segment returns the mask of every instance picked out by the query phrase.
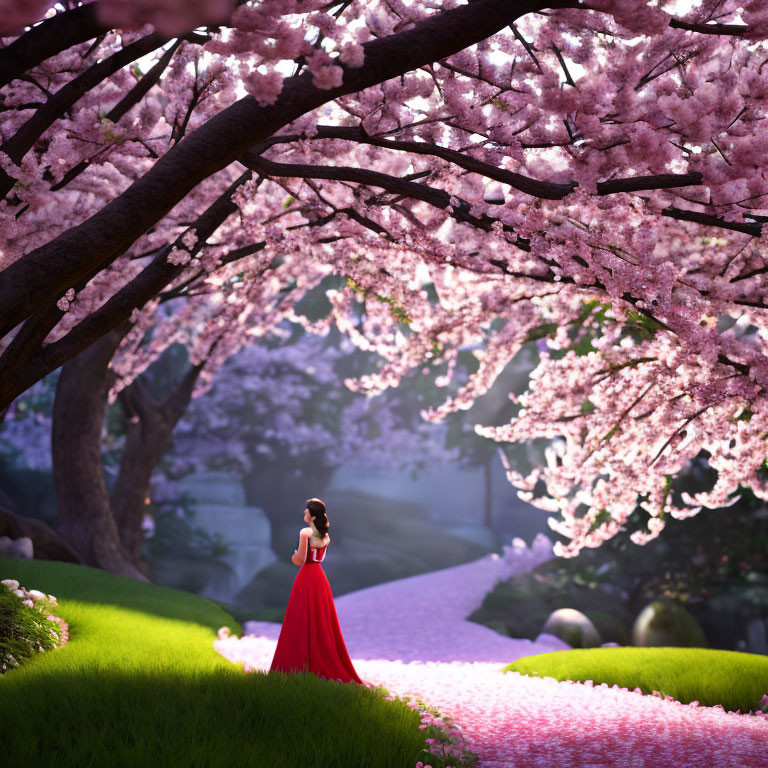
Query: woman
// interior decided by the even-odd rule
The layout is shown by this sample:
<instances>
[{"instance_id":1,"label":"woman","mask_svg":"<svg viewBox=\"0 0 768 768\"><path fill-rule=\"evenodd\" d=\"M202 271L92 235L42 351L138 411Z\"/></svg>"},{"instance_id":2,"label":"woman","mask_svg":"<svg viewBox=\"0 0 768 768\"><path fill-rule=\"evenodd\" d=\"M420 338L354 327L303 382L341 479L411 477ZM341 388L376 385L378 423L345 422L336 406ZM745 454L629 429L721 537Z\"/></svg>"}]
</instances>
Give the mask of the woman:
<instances>
[{"instance_id":1,"label":"woman","mask_svg":"<svg viewBox=\"0 0 768 768\"><path fill-rule=\"evenodd\" d=\"M270 670L286 672L307 671L327 679L363 684L352 665L340 629L330 586L321 565L330 541L328 534L329 524L324 503L314 498L306 502L303 519L310 526L300 531L299 545L291 559L294 564L301 567L294 581Z\"/></svg>"}]
</instances>

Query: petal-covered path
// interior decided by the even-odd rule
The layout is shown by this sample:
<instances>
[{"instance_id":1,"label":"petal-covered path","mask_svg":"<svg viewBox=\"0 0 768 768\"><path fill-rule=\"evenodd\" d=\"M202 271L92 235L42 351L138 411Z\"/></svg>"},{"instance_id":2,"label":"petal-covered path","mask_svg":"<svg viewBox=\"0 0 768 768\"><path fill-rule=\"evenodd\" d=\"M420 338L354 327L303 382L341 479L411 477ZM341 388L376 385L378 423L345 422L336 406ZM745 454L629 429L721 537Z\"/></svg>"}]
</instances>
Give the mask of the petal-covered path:
<instances>
[{"instance_id":1,"label":"petal-covered path","mask_svg":"<svg viewBox=\"0 0 768 768\"><path fill-rule=\"evenodd\" d=\"M537 641L507 638L486 627L465 620L497 582L549 558L551 545L543 536L528 550L520 539L504 549L504 557L491 555L464 565L383 584L338 597L335 602L345 642L357 672L365 682L386 687L392 695L417 697L455 721L462 731L468 748L479 755L478 768L703 768L768 768L768 716L728 714L721 709L687 705L618 688L534 678L501 671L502 667L520 657L569 647L553 637L541 636ZM244 662L246 669L269 670L281 625L264 622L245 622L243 638L231 637L215 641L216 650L234 662Z\"/></svg>"}]
</instances>

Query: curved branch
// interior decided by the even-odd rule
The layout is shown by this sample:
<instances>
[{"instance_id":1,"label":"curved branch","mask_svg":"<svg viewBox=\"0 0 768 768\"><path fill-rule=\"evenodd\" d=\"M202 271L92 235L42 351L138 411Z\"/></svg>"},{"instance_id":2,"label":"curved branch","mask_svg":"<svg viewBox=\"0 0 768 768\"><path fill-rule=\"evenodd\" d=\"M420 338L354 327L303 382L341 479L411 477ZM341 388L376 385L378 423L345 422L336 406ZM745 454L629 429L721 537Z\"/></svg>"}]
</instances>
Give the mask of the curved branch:
<instances>
[{"instance_id":1,"label":"curved branch","mask_svg":"<svg viewBox=\"0 0 768 768\"><path fill-rule=\"evenodd\" d=\"M10 402L37 381L91 345L97 340L130 318L134 309L142 306L157 294L185 269L184 265L168 263L167 258L173 246L181 244L181 235L175 242L161 249L150 264L102 305L70 330L65 336L41 348L40 327L41 321L36 316L30 317L17 333L24 339L34 336L39 345L21 359L11 354L16 349L15 338L0 358L0 403ZM221 194L192 225L197 237L196 252L222 223L238 209L231 199L235 190L252 176L247 170ZM59 313L44 335L48 333L62 315L53 303L52 309Z\"/></svg>"},{"instance_id":2,"label":"curved branch","mask_svg":"<svg viewBox=\"0 0 768 768\"><path fill-rule=\"evenodd\" d=\"M341 166L322 166L278 163L264 158L252 152L247 152L239 159L243 164L265 176L322 179L337 181L345 181L379 187L389 192L425 202L434 207L446 210L451 204L451 198L457 199L446 191L372 170ZM453 206L451 216L458 221L469 224L485 231L491 231L492 227L498 220L487 215L475 216L471 214L469 204L465 201L460 201L460 206ZM524 250L530 250L528 241L522 238L518 238L516 245ZM505 226L505 231L512 231L510 227Z\"/></svg>"},{"instance_id":3,"label":"curved branch","mask_svg":"<svg viewBox=\"0 0 768 768\"><path fill-rule=\"evenodd\" d=\"M697 23L672 18L669 24L670 27L705 34L741 36L749 30L749 26L745 25Z\"/></svg>"},{"instance_id":4,"label":"curved branch","mask_svg":"<svg viewBox=\"0 0 768 768\"><path fill-rule=\"evenodd\" d=\"M713 215L697 211L674 208L665 208L660 212L664 215L679 220L688 221L709 226L714 226L744 233L756 237L760 237L762 226L761 222L747 223L733 222L722 219Z\"/></svg>"},{"instance_id":5,"label":"curved branch","mask_svg":"<svg viewBox=\"0 0 768 768\"><path fill-rule=\"evenodd\" d=\"M705 34L743 36L751 28L747 25L724 24L716 23L712 24L706 23L690 22L670 16L669 27ZM576 0L572 4L568 5L569 8L580 8L597 12L610 13L609 11L593 7L585 3L580 3Z\"/></svg>"},{"instance_id":6,"label":"curved branch","mask_svg":"<svg viewBox=\"0 0 768 768\"><path fill-rule=\"evenodd\" d=\"M47 59L69 48L94 38L108 31L97 19L96 6L93 2L61 13L34 26L11 43L0 50L0 88Z\"/></svg>"},{"instance_id":7,"label":"curved branch","mask_svg":"<svg viewBox=\"0 0 768 768\"><path fill-rule=\"evenodd\" d=\"M416 154L438 157L465 169L506 184L520 191L542 199L560 200L579 187L574 180L564 183L541 181L478 160L461 152L427 142L417 142L401 140L390 140L368 135L361 126L317 126L317 133L310 137L301 136L296 134L276 136L254 148L255 152L262 153L271 146L301 140L321 140L326 139L347 140L388 149L404 151ZM683 174L671 173L629 177L597 182L597 194L604 195L654 189L664 189L700 185L703 177L699 171Z\"/></svg>"},{"instance_id":8,"label":"curved branch","mask_svg":"<svg viewBox=\"0 0 768 768\"><path fill-rule=\"evenodd\" d=\"M293 120L335 98L361 90L456 53L492 35L525 13L564 5L561 1L527 0L475 0L471 3L433 14L404 31L364 43L364 65L355 69L342 65L343 79L341 86L328 90L315 87L310 71L284 80L281 94L272 106L261 106L249 95L215 115L163 155L145 175L86 221L13 262L0 275L0 338L26 317L90 271L108 266L122 249L127 247L161 218L199 182L228 165L255 144L262 141Z\"/></svg>"},{"instance_id":9,"label":"curved branch","mask_svg":"<svg viewBox=\"0 0 768 768\"><path fill-rule=\"evenodd\" d=\"M183 40L180 38L175 41L149 71L145 73L120 101L107 113L106 118L113 123L117 123L132 107L139 103L152 87L157 83ZM51 186L51 191L57 191L65 186L87 169L90 164L90 160L84 160L68 170L59 182Z\"/></svg>"},{"instance_id":10,"label":"curved branch","mask_svg":"<svg viewBox=\"0 0 768 768\"><path fill-rule=\"evenodd\" d=\"M91 89L129 63L155 50L167 42L169 38L153 34L138 40L91 67L54 93L18 131L0 146L0 150L9 156L19 166L24 156L40 137L58 119L77 101ZM4 197L14 185L16 180L0 170L0 197Z\"/></svg>"}]
</instances>

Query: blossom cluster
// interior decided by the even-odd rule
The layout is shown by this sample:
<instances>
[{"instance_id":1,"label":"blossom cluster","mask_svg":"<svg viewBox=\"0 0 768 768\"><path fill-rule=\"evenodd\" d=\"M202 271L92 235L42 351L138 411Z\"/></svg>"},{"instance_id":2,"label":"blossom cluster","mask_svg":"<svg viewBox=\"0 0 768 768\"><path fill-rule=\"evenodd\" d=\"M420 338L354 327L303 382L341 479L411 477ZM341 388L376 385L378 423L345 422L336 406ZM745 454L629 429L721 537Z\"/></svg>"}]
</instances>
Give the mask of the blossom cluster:
<instances>
[{"instance_id":1,"label":"blossom cluster","mask_svg":"<svg viewBox=\"0 0 768 768\"><path fill-rule=\"evenodd\" d=\"M339 597L335 603L348 652L360 677L374 687L383 686L391 696L431 702L442 721L461 724L459 736L478 757L480 765L501 766L598 765L604 768L626 768L642 757L644 764L668 768L763 766L768 718L763 712L738 713L693 702L689 704L604 683L559 681L502 671L512 660L563 649L564 644L544 635L534 641L504 636L466 618L498 580L528 570L548 556L543 538L530 549L515 541L503 557L482 559L447 569L381 584ZM234 663L243 663L247 670L268 670L280 631L280 624L246 621L242 638L225 636L214 641L215 650ZM431 756L421 755L422 764L440 766L439 747ZM426 727L436 713L425 708ZM375 632L371 631L370 615L377 616Z\"/></svg>"},{"instance_id":2,"label":"blossom cluster","mask_svg":"<svg viewBox=\"0 0 768 768\"><path fill-rule=\"evenodd\" d=\"M473 405L526 343L537 341L542 357L509 425L479 425L478 434L500 442L551 440L546 467L509 467L508 477L531 501L558 514L550 525L569 541L557 553L570 556L615 534L640 502L654 519L633 538L640 544L658 535L666 520L730 502L741 484L768 499L763 473L768 413L766 238L762 229L768 215L766 136L768 10L763 2L708 0L685 8L641 0L605 0L513 17L475 44L358 89L344 85L381 64L374 53L385 40L392 50L415 29L452 30L452 14L471 12L473 4L395 0L347 4L333 11L322 0L230 3L226 0L98 2L100 20L114 28L42 60L0 89L4 107L0 127L0 267L19 266L40 249L71 253L74 233L91 232L87 247L98 250L123 203L148 208L136 187L192 147L214 144L215 128L255 103L275 120L273 134L242 157L229 156L199 183L193 183L130 242L110 243L97 270L61 290L54 303L62 315L27 368L42 370L50 349L77 338L97 312L123 305L138 283L168 269L165 287L131 305L133 326L112 363L118 378L111 399L175 341L187 345L193 364L204 365L195 394L206 392L225 359L289 319L320 335L335 325L357 346L382 356L378 371L345 381L348 388L372 394L395 386L414 370L439 370L446 402L424 413L433 422ZM677 502L669 493L670 479L703 450L719 476L714 488ZM19 4L0 34L22 35L25 22L74 10L38 0ZM346 281L327 291L328 315L310 321L294 308L329 275ZM473 348L480 367L459 384L458 353ZM137 58L97 78L93 68L128 54ZM307 109L298 116L283 101L310 92ZM70 86L80 77L95 79L85 92ZM9 332L0 349L9 351L16 336ZM541 479L547 496L531 495Z\"/></svg>"},{"instance_id":3,"label":"blossom cluster","mask_svg":"<svg viewBox=\"0 0 768 768\"><path fill-rule=\"evenodd\" d=\"M50 613L51 609L57 606L58 602L55 596L36 590L28 590L15 579L3 579L0 583L6 591L19 598L19 604L35 610L37 614L48 622L53 622L59 625L59 629L47 628L55 647L61 647L69 641L69 626L62 618ZM19 667L20 661L10 652L4 652L0 654L1 668L4 673L9 668ZM35 650L41 653L46 649L39 640L34 645L32 640L27 640L30 646L36 645Z\"/></svg>"}]
</instances>

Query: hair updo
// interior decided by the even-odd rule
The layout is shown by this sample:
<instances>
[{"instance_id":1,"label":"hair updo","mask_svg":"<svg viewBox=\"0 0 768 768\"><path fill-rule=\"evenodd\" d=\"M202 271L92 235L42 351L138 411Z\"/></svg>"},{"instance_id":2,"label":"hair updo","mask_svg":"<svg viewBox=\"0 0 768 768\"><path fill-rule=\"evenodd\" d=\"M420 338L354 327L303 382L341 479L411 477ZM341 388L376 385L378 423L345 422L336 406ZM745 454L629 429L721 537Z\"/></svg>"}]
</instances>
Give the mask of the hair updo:
<instances>
[{"instance_id":1,"label":"hair updo","mask_svg":"<svg viewBox=\"0 0 768 768\"><path fill-rule=\"evenodd\" d=\"M330 527L326 511L325 504L320 500L316 498L311 498L306 503L306 507L309 511L310 515L313 519L314 525L321 537L324 538Z\"/></svg>"}]
</instances>

